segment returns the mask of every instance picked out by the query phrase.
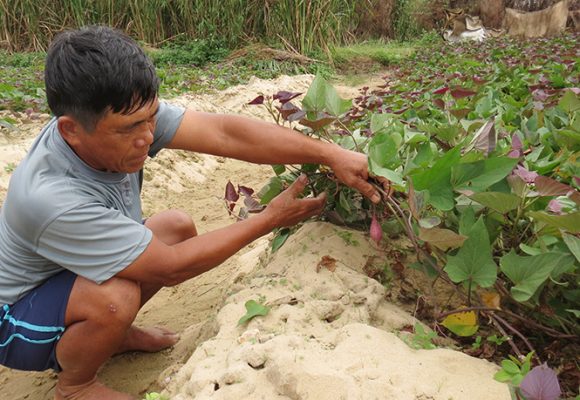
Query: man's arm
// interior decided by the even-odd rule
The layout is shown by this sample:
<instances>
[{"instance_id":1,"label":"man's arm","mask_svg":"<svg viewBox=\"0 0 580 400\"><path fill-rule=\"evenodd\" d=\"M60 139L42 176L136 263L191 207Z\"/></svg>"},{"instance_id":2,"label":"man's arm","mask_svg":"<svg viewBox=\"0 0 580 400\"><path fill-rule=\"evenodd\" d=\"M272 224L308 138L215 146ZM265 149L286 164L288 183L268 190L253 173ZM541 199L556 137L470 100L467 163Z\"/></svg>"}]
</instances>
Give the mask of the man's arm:
<instances>
[{"instance_id":1,"label":"man's arm","mask_svg":"<svg viewBox=\"0 0 580 400\"><path fill-rule=\"evenodd\" d=\"M207 271L221 263L252 241L268 233L276 227L291 226L305 219L318 214L322 211L325 201L324 194L314 198L305 198L299 199L298 195L303 191L307 183L306 176L301 176L295 183L271 201L264 211L248 219L240 221L226 227L197 236L171 246L154 237L144 252L132 263L116 276L145 283L152 283L164 286L172 286Z\"/></svg>"},{"instance_id":2,"label":"man's arm","mask_svg":"<svg viewBox=\"0 0 580 400\"><path fill-rule=\"evenodd\" d=\"M367 157L363 154L346 150L337 145L310 138L293 130L261 121L240 116L204 113L187 110L175 136L167 147L234 158L260 164L301 164L306 163L323 164L332 168L339 180L358 190L376 203L380 200L379 194L368 182L368 168Z\"/></svg>"}]
</instances>

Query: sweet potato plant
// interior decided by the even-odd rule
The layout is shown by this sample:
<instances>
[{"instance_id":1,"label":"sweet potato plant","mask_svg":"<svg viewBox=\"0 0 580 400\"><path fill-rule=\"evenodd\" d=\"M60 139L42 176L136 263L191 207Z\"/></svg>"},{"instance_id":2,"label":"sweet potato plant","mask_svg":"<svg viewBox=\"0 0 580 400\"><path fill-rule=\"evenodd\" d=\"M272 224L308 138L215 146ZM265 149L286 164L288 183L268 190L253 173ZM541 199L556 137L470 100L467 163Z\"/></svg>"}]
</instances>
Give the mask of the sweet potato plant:
<instances>
[{"instance_id":1,"label":"sweet potato plant","mask_svg":"<svg viewBox=\"0 0 580 400\"><path fill-rule=\"evenodd\" d=\"M557 367L562 377L578 369L577 359L557 359L545 348L554 343L578 349L580 298L578 271L580 264L580 163L580 99L579 34L572 34L527 42L504 38L478 44L440 45L420 51L408 61L401 63L385 77L385 84L374 91L363 87L357 99L345 100L323 79L317 76L298 106L298 93L261 94L249 104L266 106L277 123L291 126L303 133L368 155L371 175L389 179L390 189L376 183L384 198L378 206L336 181L331 171L320 165L274 166L275 175L259 194L262 204L266 204L301 173L309 174L311 194L328 191L328 204L323 218L336 223L370 230L374 240L401 230L410 237L416 260L411 266L451 285L464 306L453 308L448 304L439 304L425 287L426 297L431 303L433 326L443 333L449 331L460 337L474 336L484 328L504 336L519 360L533 351L538 365L541 358ZM277 239L279 245L288 231L282 231ZM516 389L514 396L525 397ZM568 394L578 388L567 388Z\"/></svg>"}]
</instances>

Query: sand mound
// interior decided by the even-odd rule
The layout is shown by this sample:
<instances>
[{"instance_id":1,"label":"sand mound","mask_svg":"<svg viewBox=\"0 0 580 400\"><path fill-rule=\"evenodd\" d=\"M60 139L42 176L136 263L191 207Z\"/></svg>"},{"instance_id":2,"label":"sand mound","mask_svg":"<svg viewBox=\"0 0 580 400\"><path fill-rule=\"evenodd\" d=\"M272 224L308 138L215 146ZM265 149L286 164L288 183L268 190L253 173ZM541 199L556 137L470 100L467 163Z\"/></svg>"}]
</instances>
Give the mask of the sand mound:
<instances>
[{"instance_id":1,"label":"sand mound","mask_svg":"<svg viewBox=\"0 0 580 400\"><path fill-rule=\"evenodd\" d=\"M362 273L362 269L369 257L380 255L369 244L362 233L344 230L326 223L310 223L304 225L276 254L269 255L265 244L239 258L241 266L237 279L217 316L218 332L215 337L201 344L179 372L170 378L166 393L173 400L200 399L362 399L417 400L482 399L510 400L508 387L492 379L497 367L485 361L449 349L413 350L395 333L403 326L416 323L412 317L397 307L385 301L385 288ZM272 308L267 316L254 318L246 325L238 326L237 322L245 313L244 302L261 299ZM317 265L325 255L336 260L334 271Z\"/></svg>"}]
</instances>

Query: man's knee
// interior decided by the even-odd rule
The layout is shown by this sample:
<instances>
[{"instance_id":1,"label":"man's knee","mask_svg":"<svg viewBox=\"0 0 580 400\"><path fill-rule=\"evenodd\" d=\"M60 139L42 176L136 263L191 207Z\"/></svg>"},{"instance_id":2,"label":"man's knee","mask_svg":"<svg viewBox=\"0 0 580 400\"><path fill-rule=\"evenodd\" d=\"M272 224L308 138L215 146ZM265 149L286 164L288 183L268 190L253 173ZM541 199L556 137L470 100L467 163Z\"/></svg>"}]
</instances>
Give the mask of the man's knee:
<instances>
[{"instance_id":1,"label":"man's knee","mask_svg":"<svg viewBox=\"0 0 580 400\"><path fill-rule=\"evenodd\" d=\"M181 242L197 235L197 229L191 217L186 213L180 210L167 210L154 215L146 220L145 225L162 241L166 244L171 245Z\"/></svg>"},{"instance_id":2,"label":"man's knee","mask_svg":"<svg viewBox=\"0 0 580 400\"><path fill-rule=\"evenodd\" d=\"M197 230L194 222L190 215L180 210L171 210L169 222L174 230L178 235L182 236L183 240L186 240L194 236L197 236Z\"/></svg>"},{"instance_id":3,"label":"man's knee","mask_svg":"<svg viewBox=\"0 0 580 400\"><path fill-rule=\"evenodd\" d=\"M108 325L113 324L130 326L138 313L141 303L141 289L139 283L130 280L113 277L100 285L82 278L77 279L77 282L73 288L67 309L67 325L82 320L88 319Z\"/></svg>"}]
</instances>

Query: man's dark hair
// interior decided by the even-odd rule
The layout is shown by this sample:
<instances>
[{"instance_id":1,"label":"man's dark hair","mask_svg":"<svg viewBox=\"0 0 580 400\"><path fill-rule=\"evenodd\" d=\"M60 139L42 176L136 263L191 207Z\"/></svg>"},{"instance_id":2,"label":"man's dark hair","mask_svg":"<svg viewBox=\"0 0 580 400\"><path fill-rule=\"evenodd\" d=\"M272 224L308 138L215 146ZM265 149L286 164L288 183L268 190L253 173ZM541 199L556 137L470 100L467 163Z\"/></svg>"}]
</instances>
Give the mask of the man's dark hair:
<instances>
[{"instance_id":1,"label":"man's dark hair","mask_svg":"<svg viewBox=\"0 0 580 400\"><path fill-rule=\"evenodd\" d=\"M128 114L143 106L156 98L159 87L159 81L152 63L138 44L126 34L118 30L103 26L90 26L76 30L65 31L56 36L48 50L45 67L45 82L48 105L55 116L69 115L78 120L87 131L92 131L97 123L109 109L116 113Z\"/></svg>"}]
</instances>

